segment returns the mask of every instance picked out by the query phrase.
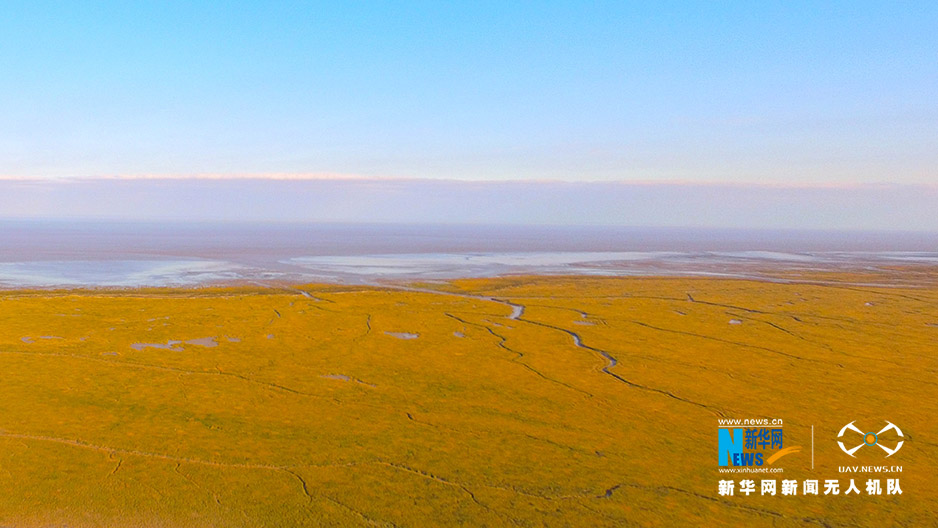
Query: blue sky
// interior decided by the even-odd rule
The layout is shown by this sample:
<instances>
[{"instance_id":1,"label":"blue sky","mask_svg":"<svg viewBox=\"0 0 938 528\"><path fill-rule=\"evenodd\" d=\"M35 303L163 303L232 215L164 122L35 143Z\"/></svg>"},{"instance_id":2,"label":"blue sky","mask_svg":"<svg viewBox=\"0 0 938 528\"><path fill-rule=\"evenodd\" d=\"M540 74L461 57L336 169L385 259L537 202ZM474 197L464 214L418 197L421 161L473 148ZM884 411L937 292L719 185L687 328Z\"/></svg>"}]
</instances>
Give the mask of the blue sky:
<instances>
[{"instance_id":1,"label":"blue sky","mask_svg":"<svg viewBox=\"0 0 938 528\"><path fill-rule=\"evenodd\" d=\"M261 2L4 2L0 24L0 176L20 178L302 174L337 174L380 178L763 183L851 185L864 183L929 184L938 180L938 2L619 2L367 2L349 3Z\"/></svg>"}]
</instances>

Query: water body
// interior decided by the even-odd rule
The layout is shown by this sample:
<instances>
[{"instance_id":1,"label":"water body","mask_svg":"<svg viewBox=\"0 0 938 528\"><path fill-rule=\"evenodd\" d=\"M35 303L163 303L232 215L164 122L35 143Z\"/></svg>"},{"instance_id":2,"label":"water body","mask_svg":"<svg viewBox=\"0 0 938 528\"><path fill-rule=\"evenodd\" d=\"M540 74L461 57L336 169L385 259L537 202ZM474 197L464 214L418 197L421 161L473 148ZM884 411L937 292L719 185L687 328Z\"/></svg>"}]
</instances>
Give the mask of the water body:
<instances>
[{"instance_id":1,"label":"water body","mask_svg":"<svg viewBox=\"0 0 938 528\"><path fill-rule=\"evenodd\" d=\"M556 274L749 276L766 267L796 270L829 269L864 269L877 266L938 266L938 233L901 233L598 227L394 225L334 224L176 224L38 221L0 221L0 288L183 286L233 283L242 281L291 283L318 282L372 283L388 280L424 279L428 280L527 273Z\"/></svg>"},{"instance_id":2,"label":"water body","mask_svg":"<svg viewBox=\"0 0 938 528\"><path fill-rule=\"evenodd\" d=\"M33 260L0 262L0 286L35 287L60 286L66 287L97 286L129 287L140 286L184 286L238 279L243 276L241 266L231 262L199 259L164 259L160 258L129 260L116 259L98 260Z\"/></svg>"},{"instance_id":3,"label":"water body","mask_svg":"<svg viewBox=\"0 0 938 528\"><path fill-rule=\"evenodd\" d=\"M215 337L204 337L185 341L169 339L166 343L134 343L130 345L134 350L141 351L147 348L165 349L166 350L179 351L184 350L177 345L185 344L196 345L204 347L216 347L217 343Z\"/></svg>"},{"instance_id":4,"label":"water body","mask_svg":"<svg viewBox=\"0 0 938 528\"><path fill-rule=\"evenodd\" d=\"M415 333L401 332L392 332L386 331L385 334L389 336L404 340L411 340L419 338L419 334Z\"/></svg>"}]
</instances>

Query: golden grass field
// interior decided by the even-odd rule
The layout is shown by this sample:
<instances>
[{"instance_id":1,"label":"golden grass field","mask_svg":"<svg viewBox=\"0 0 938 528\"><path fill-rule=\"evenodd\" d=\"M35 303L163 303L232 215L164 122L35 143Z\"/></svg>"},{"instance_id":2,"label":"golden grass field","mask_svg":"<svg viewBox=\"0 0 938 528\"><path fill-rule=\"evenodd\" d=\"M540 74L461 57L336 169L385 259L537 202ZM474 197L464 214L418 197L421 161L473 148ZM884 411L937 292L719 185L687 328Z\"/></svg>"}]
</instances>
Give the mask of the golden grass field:
<instances>
[{"instance_id":1,"label":"golden grass field","mask_svg":"<svg viewBox=\"0 0 938 528\"><path fill-rule=\"evenodd\" d=\"M933 271L921 270L915 285L857 286L853 282L889 283L892 275L812 276L794 284L712 279L520 277L414 285L409 289L327 285L117 291L7 291L0 300L0 526L288 527L293 526L935 526L938 513L938 388L938 288ZM839 464L901 464L902 496L866 497L843 497L764 497L719 497L716 418L783 417L787 444L805 448L782 459L783 478L840 478ZM907 445L887 462L871 448L853 460L837 449L836 432L847 422L881 425L887 419L902 427ZM815 470L810 469L810 425L815 425ZM132 345L184 341L168 349Z\"/></svg>"}]
</instances>

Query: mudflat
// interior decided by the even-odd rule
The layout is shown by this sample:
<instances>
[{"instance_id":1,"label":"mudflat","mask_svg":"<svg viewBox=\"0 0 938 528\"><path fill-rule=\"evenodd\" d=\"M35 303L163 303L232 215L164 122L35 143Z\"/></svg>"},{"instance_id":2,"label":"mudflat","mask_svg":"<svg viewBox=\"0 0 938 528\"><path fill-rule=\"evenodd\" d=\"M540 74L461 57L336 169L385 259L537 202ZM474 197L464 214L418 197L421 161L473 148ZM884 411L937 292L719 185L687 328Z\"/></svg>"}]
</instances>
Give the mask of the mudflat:
<instances>
[{"instance_id":1,"label":"mudflat","mask_svg":"<svg viewBox=\"0 0 938 528\"><path fill-rule=\"evenodd\" d=\"M173 289L0 291L0 521L0 525L31 526L630 526L737 525L758 526L921 526L933 523L938 509L933 461L938 457L938 387L938 271L924 267L869 273L787 273L778 281L701 278L527 276L371 286L331 285ZM718 418L783 417L787 443L803 449L784 458L782 479L850 479L837 467L858 463L881 464L882 459L856 462L838 449L837 432L850 421L900 424L906 446L886 463L901 467L902 496L803 496L720 496L716 490L720 475L717 463Z\"/></svg>"}]
</instances>

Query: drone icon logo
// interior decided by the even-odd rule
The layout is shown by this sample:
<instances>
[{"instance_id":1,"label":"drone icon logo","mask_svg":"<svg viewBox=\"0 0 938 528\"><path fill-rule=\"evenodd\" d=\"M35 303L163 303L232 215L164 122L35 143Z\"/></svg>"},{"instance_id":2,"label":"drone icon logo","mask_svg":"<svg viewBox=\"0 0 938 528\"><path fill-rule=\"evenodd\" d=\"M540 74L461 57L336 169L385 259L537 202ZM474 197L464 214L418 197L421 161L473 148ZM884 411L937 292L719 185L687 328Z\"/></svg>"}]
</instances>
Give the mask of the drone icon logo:
<instances>
[{"instance_id":1,"label":"drone icon logo","mask_svg":"<svg viewBox=\"0 0 938 528\"><path fill-rule=\"evenodd\" d=\"M879 435L893 428L900 438L904 438L902 431L893 423L886 421L887 426L875 433L871 432L864 433L854 425L854 422L850 422L841 429L837 438L842 438L848 429L853 431L863 436L863 442L855 447L847 449L842 441L838 441L839 448L850 456L855 458L854 453L864 446L878 446L887 453L886 458L890 457L900 450L905 440L900 440L893 450L879 443Z\"/></svg>"}]
</instances>

